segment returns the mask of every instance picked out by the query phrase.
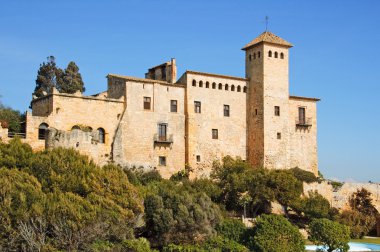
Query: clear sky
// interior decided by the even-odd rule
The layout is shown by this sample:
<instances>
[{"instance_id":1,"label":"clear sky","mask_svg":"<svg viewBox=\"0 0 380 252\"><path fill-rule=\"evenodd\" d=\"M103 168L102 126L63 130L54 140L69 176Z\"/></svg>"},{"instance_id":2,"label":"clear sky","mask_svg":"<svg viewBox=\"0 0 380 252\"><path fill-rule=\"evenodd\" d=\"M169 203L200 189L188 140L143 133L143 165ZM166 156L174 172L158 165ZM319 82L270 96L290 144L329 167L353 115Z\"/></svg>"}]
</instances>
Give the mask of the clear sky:
<instances>
[{"instance_id":1,"label":"clear sky","mask_svg":"<svg viewBox=\"0 0 380 252\"><path fill-rule=\"evenodd\" d=\"M148 68L173 58L177 58L178 74L182 74L186 69L244 77L244 53L240 48L265 30L265 15L269 16L269 30L294 44L290 54L290 93L294 95L316 97L323 99L318 105L319 168L325 177L359 181L380 181L380 0L364 1L306 1L302 0L276 1L200 0L182 1L178 0L124 1L67 0L63 1L26 1L0 0L0 94L2 103L21 111L27 111L35 85L36 74L39 66L50 55L55 55L58 67L65 68L70 60L76 61L84 80L88 95L106 90L106 74L112 73L142 77Z\"/></svg>"}]
</instances>

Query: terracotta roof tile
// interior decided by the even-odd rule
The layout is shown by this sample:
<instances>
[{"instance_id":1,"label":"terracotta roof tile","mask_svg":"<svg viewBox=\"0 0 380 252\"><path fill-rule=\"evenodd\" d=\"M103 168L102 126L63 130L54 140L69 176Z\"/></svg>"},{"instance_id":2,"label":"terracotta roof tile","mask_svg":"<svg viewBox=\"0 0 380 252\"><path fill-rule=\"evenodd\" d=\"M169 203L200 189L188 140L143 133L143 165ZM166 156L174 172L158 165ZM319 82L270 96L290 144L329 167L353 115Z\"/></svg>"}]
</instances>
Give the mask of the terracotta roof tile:
<instances>
[{"instance_id":1,"label":"terracotta roof tile","mask_svg":"<svg viewBox=\"0 0 380 252\"><path fill-rule=\"evenodd\" d=\"M285 40L270 32L266 31L265 31L256 38L242 48L242 50L245 50L257 44L265 42L269 43L282 45L288 47L292 47L293 45Z\"/></svg>"}]
</instances>

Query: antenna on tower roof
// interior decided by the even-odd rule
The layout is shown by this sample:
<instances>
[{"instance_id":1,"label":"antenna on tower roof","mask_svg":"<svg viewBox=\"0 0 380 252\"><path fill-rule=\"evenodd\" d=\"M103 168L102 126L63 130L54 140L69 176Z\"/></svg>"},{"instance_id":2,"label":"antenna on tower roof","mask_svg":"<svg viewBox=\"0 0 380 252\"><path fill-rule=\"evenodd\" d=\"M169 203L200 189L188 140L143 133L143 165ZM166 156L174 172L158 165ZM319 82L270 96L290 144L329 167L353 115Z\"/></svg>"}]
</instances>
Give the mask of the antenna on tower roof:
<instances>
[{"instance_id":1,"label":"antenna on tower roof","mask_svg":"<svg viewBox=\"0 0 380 252\"><path fill-rule=\"evenodd\" d=\"M266 27L265 31L269 30L268 29L268 24L269 18L267 15L265 18Z\"/></svg>"}]
</instances>

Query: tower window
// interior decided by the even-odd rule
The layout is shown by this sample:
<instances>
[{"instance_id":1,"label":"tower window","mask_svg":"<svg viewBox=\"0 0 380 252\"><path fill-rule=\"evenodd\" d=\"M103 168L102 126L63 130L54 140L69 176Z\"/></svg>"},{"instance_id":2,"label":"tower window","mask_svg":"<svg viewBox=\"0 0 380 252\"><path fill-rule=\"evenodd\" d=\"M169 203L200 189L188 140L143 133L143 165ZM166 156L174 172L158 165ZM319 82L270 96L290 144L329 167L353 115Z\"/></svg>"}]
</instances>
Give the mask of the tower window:
<instances>
[{"instance_id":1,"label":"tower window","mask_svg":"<svg viewBox=\"0 0 380 252\"><path fill-rule=\"evenodd\" d=\"M229 87L227 83L225 86L225 90L229 91L228 90Z\"/></svg>"},{"instance_id":2,"label":"tower window","mask_svg":"<svg viewBox=\"0 0 380 252\"><path fill-rule=\"evenodd\" d=\"M158 124L158 136L160 141L166 141L167 139L167 126L169 126L165 123L160 123L162 124Z\"/></svg>"},{"instance_id":3,"label":"tower window","mask_svg":"<svg viewBox=\"0 0 380 252\"><path fill-rule=\"evenodd\" d=\"M261 52L260 51L256 54L258 54L258 58L262 57L261 56Z\"/></svg>"},{"instance_id":4,"label":"tower window","mask_svg":"<svg viewBox=\"0 0 380 252\"><path fill-rule=\"evenodd\" d=\"M201 102L199 101L194 101L194 112L197 113L201 113Z\"/></svg>"},{"instance_id":5,"label":"tower window","mask_svg":"<svg viewBox=\"0 0 380 252\"><path fill-rule=\"evenodd\" d=\"M247 88L248 87L244 86L243 91L245 94L247 92Z\"/></svg>"},{"instance_id":6,"label":"tower window","mask_svg":"<svg viewBox=\"0 0 380 252\"><path fill-rule=\"evenodd\" d=\"M256 59L256 53L253 54L253 59Z\"/></svg>"},{"instance_id":7,"label":"tower window","mask_svg":"<svg viewBox=\"0 0 380 252\"><path fill-rule=\"evenodd\" d=\"M199 87L203 87L203 81L200 81L199 83Z\"/></svg>"},{"instance_id":8,"label":"tower window","mask_svg":"<svg viewBox=\"0 0 380 252\"><path fill-rule=\"evenodd\" d=\"M225 117L229 117L230 115L230 106L228 105L224 105L224 115Z\"/></svg>"},{"instance_id":9,"label":"tower window","mask_svg":"<svg viewBox=\"0 0 380 252\"><path fill-rule=\"evenodd\" d=\"M151 98L149 97L144 97L144 102L143 106L144 104L144 109L146 110L150 110L151 108Z\"/></svg>"},{"instance_id":10,"label":"tower window","mask_svg":"<svg viewBox=\"0 0 380 252\"><path fill-rule=\"evenodd\" d=\"M277 58L278 58L278 54L277 50L274 54L274 57Z\"/></svg>"},{"instance_id":11,"label":"tower window","mask_svg":"<svg viewBox=\"0 0 380 252\"><path fill-rule=\"evenodd\" d=\"M279 132L277 132L277 139L281 139L281 133Z\"/></svg>"},{"instance_id":12,"label":"tower window","mask_svg":"<svg viewBox=\"0 0 380 252\"><path fill-rule=\"evenodd\" d=\"M251 61L251 57L252 57L250 53L249 57L249 61Z\"/></svg>"},{"instance_id":13,"label":"tower window","mask_svg":"<svg viewBox=\"0 0 380 252\"><path fill-rule=\"evenodd\" d=\"M235 86L233 84L231 87L231 91L235 91Z\"/></svg>"},{"instance_id":14,"label":"tower window","mask_svg":"<svg viewBox=\"0 0 380 252\"><path fill-rule=\"evenodd\" d=\"M268 57L272 57L272 52L271 49L268 53Z\"/></svg>"},{"instance_id":15,"label":"tower window","mask_svg":"<svg viewBox=\"0 0 380 252\"><path fill-rule=\"evenodd\" d=\"M204 87L209 88L209 82L207 80L206 85L206 86Z\"/></svg>"},{"instance_id":16,"label":"tower window","mask_svg":"<svg viewBox=\"0 0 380 252\"><path fill-rule=\"evenodd\" d=\"M99 143L105 143L105 130L103 128L99 128L97 129L98 135L98 139Z\"/></svg>"},{"instance_id":17,"label":"tower window","mask_svg":"<svg viewBox=\"0 0 380 252\"><path fill-rule=\"evenodd\" d=\"M258 111L259 110L255 109L255 115L258 115Z\"/></svg>"},{"instance_id":18,"label":"tower window","mask_svg":"<svg viewBox=\"0 0 380 252\"><path fill-rule=\"evenodd\" d=\"M237 92L241 92L241 86L239 84L237 87Z\"/></svg>"},{"instance_id":19,"label":"tower window","mask_svg":"<svg viewBox=\"0 0 380 252\"><path fill-rule=\"evenodd\" d=\"M220 90L222 90L222 85L223 84L219 83L218 88Z\"/></svg>"},{"instance_id":20,"label":"tower window","mask_svg":"<svg viewBox=\"0 0 380 252\"><path fill-rule=\"evenodd\" d=\"M299 112L299 124L304 125L306 124L306 120L305 113L306 115L305 107L300 107L298 108Z\"/></svg>"},{"instance_id":21,"label":"tower window","mask_svg":"<svg viewBox=\"0 0 380 252\"><path fill-rule=\"evenodd\" d=\"M201 158L200 155L197 155L196 158L196 162L201 162Z\"/></svg>"},{"instance_id":22,"label":"tower window","mask_svg":"<svg viewBox=\"0 0 380 252\"><path fill-rule=\"evenodd\" d=\"M159 156L159 166L166 166L166 157L164 156Z\"/></svg>"},{"instance_id":23,"label":"tower window","mask_svg":"<svg viewBox=\"0 0 380 252\"><path fill-rule=\"evenodd\" d=\"M216 83L214 81L212 84L212 89L216 89Z\"/></svg>"},{"instance_id":24,"label":"tower window","mask_svg":"<svg viewBox=\"0 0 380 252\"><path fill-rule=\"evenodd\" d=\"M38 139L41 140L45 140L48 127L49 127L49 125L45 123L41 123L39 126L38 131Z\"/></svg>"},{"instance_id":25,"label":"tower window","mask_svg":"<svg viewBox=\"0 0 380 252\"><path fill-rule=\"evenodd\" d=\"M170 111L173 112L177 112L177 100L171 100L170 105Z\"/></svg>"},{"instance_id":26,"label":"tower window","mask_svg":"<svg viewBox=\"0 0 380 252\"><path fill-rule=\"evenodd\" d=\"M218 139L218 129L212 129L212 139Z\"/></svg>"},{"instance_id":27,"label":"tower window","mask_svg":"<svg viewBox=\"0 0 380 252\"><path fill-rule=\"evenodd\" d=\"M283 59L284 59L284 53L280 53L280 58Z\"/></svg>"},{"instance_id":28,"label":"tower window","mask_svg":"<svg viewBox=\"0 0 380 252\"><path fill-rule=\"evenodd\" d=\"M279 106L275 106L274 108L274 112L275 116L280 116L280 107Z\"/></svg>"},{"instance_id":29,"label":"tower window","mask_svg":"<svg viewBox=\"0 0 380 252\"><path fill-rule=\"evenodd\" d=\"M193 86L195 87L196 85L196 80L193 80L192 85Z\"/></svg>"}]
</instances>

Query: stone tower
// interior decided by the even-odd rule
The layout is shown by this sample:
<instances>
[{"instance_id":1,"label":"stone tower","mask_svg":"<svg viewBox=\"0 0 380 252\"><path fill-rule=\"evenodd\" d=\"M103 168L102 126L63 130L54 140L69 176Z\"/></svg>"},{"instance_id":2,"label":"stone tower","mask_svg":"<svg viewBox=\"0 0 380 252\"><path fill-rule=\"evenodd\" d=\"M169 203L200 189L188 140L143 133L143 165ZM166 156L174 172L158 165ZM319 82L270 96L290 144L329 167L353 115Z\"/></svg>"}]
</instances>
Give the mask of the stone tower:
<instances>
[{"instance_id":1,"label":"stone tower","mask_svg":"<svg viewBox=\"0 0 380 252\"><path fill-rule=\"evenodd\" d=\"M242 48L246 53L245 62L246 60L246 77L249 81L247 95L247 160L255 167L260 167L280 169L288 168L288 143L290 138L289 125L289 66L289 49L293 45L270 32L266 31Z\"/></svg>"}]
</instances>

